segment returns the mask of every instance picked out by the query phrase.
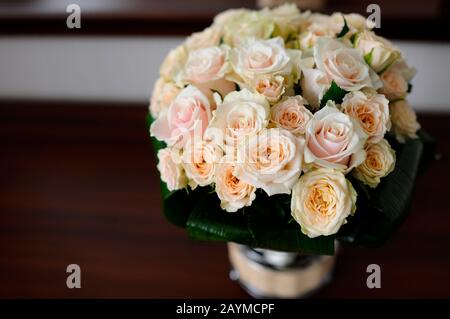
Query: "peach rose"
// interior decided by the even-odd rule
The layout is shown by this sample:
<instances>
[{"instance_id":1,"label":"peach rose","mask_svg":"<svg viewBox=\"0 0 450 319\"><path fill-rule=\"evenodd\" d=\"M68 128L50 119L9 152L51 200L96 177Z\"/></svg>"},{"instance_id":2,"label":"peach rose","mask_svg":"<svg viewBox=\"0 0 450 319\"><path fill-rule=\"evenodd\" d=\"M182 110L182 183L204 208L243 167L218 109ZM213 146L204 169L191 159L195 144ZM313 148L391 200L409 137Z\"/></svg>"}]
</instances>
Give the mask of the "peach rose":
<instances>
[{"instance_id":1,"label":"peach rose","mask_svg":"<svg viewBox=\"0 0 450 319\"><path fill-rule=\"evenodd\" d=\"M182 90L171 104L166 112L160 115L156 121L151 125L150 130L151 135L165 142L170 146L174 145L181 146L191 137L196 134L202 137L211 118L211 111L210 104L206 96L194 86L188 86Z\"/></svg>"},{"instance_id":2,"label":"peach rose","mask_svg":"<svg viewBox=\"0 0 450 319\"><path fill-rule=\"evenodd\" d=\"M158 159L157 169L159 170L161 176L161 180L166 183L168 191L172 191L177 190L183 188L187 185L187 179L183 168L181 162L180 153L178 149L169 148L165 148L159 150L157 155Z\"/></svg>"},{"instance_id":3,"label":"peach rose","mask_svg":"<svg viewBox=\"0 0 450 319\"><path fill-rule=\"evenodd\" d=\"M365 159L365 152L363 148L367 137L357 122L353 120L347 115L341 112L329 102L326 106L319 111L315 113L312 119L308 124L306 130L305 163L311 163L315 166L320 167L333 168L346 172L358 165Z\"/></svg>"},{"instance_id":4,"label":"peach rose","mask_svg":"<svg viewBox=\"0 0 450 319\"><path fill-rule=\"evenodd\" d=\"M178 84L181 79L181 76L183 68L188 56L188 52L186 47L183 45L181 45L176 48L170 51L164 60L160 68L160 76L166 80L166 81L170 81Z\"/></svg>"},{"instance_id":5,"label":"peach rose","mask_svg":"<svg viewBox=\"0 0 450 319\"><path fill-rule=\"evenodd\" d=\"M302 232L310 238L314 238L320 236L328 236L337 233L342 225L346 223L346 218L356 210L356 200L357 194L350 183L341 172L330 169L322 168L305 173L295 185L292 192L291 207L292 217L300 224Z\"/></svg>"},{"instance_id":6,"label":"peach rose","mask_svg":"<svg viewBox=\"0 0 450 319\"><path fill-rule=\"evenodd\" d=\"M305 99L299 95L291 97L288 97L279 103L275 105L271 108L271 121L275 126L289 131L293 134L297 136L304 135L306 131L306 127L309 122L313 116L312 114L305 106L307 103Z\"/></svg>"},{"instance_id":7,"label":"peach rose","mask_svg":"<svg viewBox=\"0 0 450 319\"><path fill-rule=\"evenodd\" d=\"M382 88L380 88L379 92L385 95L391 101L404 98L407 94L408 84L402 75L399 71L393 68L390 68L381 74L381 80L383 84Z\"/></svg>"},{"instance_id":8,"label":"peach rose","mask_svg":"<svg viewBox=\"0 0 450 319\"><path fill-rule=\"evenodd\" d=\"M153 117L157 118L160 113L166 111L172 102L181 90L176 85L171 82L166 82L163 78L159 78L155 83L153 90L152 96L150 102L150 111Z\"/></svg>"},{"instance_id":9,"label":"peach rose","mask_svg":"<svg viewBox=\"0 0 450 319\"><path fill-rule=\"evenodd\" d=\"M418 137L417 136L416 132L420 129L420 125L417 120L416 114L409 104L406 100L397 100L399 101L392 102L390 106L391 119L392 123L392 131L395 135L397 140L401 143L405 143L407 138L413 139Z\"/></svg>"},{"instance_id":10,"label":"peach rose","mask_svg":"<svg viewBox=\"0 0 450 319\"><path fill-rule=\"evenodd\" d=\"M341 105L341 111L357 121L368 136L367 142L372 143L378 143L384 136L391 126L389 115L389 102L384 95L378 94L375 92L368 92L366 94L360 91L355 92L350 92L345 96Z\"/></svg>"},{"instance_id":11,"label":"peach rose","mask_svg":"<svg viewBox=\"0 0 450 319\"><path fill-rule=\"evenodd\" d=\"M234 173L236 177L245 182L256 187L261 188L270 196L277 194L284 193L289 194L294 184L297 180L301 173L304 142L302 138L296 137L288 131L276 128L262 130L259 134L249 137L246 143L241 143L238 148L237 165Z\"/></svg>"},{"instance_id":12,"label":"peach rose","mask_svg":"<svg viewBox=\"0 0 450 319\"><path fill-rule=\"evenodd\" d=\"M271 103L276 103L281 97L285 93L284 76L262 76L257 78L254 85L254 88L256 92L262 95Z\"/></svg>"},{"instance_id":13,"label":"peach rose","mask_svg":"<svg viewBox=\"0 0 450 319\"><path fill-rule=\"evenodd\" d=\"M223 155L223 152L217 144L207 141L194 138L187 142L184 148L182 160L184 169L189 180L189 185L193 190L198 186L206 186L212 183L214 180L216 168Z\"/></svg>"},{"instance_id":14,"label":"peach rose","mask_svg":"<svg viewBox=\"0 0 450 319\"><path fill-rule=\"evenodd\" d=\"M355 177L371 187L374 188L380 183L381 179L389 174L394 170L396 158L394 151L386 140L384 138L376 144L367 144L365 148L367 156L365 160L362 164L355 168L354 173Z\"/></svg>"},{"instance_id":15,"label":"peach rose","mask_svg":"<svg viewBox=\"0 0 450 319\"><path fill-rule=\"evenodd\" d=\"M299 35L300 47L303 50L307 50L313 47L316 43L318 38L323 37L333 37L341 31L343 24L342 16L340 23L336 23L335 19L331 19L331 17L326 15L320 14L311 14L308 18L303 28L305 30Z\"/></svg>"},{"instance_id":16,"label":"peach rose","mask_svg":"<svg viewBox=\"0 0 450 319\"><path fill-rule=\"evenodd\" d=\"M244 182L235 176L234 172L236 164L230 159L224 159L217 165L215 180L215 190L221 202L221 208L229 212L234 212L246 206L250 206L256 196L255 194L256 188L253 186Z\"/></svg>"},{"instance_id":17,"label":"peach rose","mask_svg":"<svg viewBox=\"0 0 450 319\"><path fill-rule=\"evenodd\" d=\"M194 33L186 39L185 44L186 48L190 51L193 51L198 49L218 46L220 42L221 38L223 34L223 28L218 25L214 25L207 28L200 32Z\"/></svg>"}]
</instances>

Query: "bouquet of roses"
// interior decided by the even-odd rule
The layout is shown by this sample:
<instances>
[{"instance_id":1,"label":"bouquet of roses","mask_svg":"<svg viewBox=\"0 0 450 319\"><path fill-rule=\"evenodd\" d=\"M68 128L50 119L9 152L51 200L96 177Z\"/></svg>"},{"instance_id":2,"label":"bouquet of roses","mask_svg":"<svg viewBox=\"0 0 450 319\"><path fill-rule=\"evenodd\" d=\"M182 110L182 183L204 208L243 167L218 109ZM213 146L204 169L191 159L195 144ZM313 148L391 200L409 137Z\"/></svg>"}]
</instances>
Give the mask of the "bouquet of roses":
<instances>
[{"instance_id":1,"label":"bouquet of roses","mask_svg":"<svg viewBox=\"0 0 450 319\"><path fill-rule=\"evenodd\" d=\"M336 13L330 16L299 11L295 5L285 5L277 8L255 11L243 9L227 11L216 16L211 27L191 36L167 56L160 69L160 76L155 85L150 106L150 133L154 139L163 189L165 214L170 221L187 229L191 236L198 239L231 241L257 247L322 254L333 254L335 238L363 245L378 245L387 239L406 211L424 149L429 142L407 100L415 70L408 65L400 50L387 40L376 35L370 22L360 15Z\"/></svg>"}]
</instances>

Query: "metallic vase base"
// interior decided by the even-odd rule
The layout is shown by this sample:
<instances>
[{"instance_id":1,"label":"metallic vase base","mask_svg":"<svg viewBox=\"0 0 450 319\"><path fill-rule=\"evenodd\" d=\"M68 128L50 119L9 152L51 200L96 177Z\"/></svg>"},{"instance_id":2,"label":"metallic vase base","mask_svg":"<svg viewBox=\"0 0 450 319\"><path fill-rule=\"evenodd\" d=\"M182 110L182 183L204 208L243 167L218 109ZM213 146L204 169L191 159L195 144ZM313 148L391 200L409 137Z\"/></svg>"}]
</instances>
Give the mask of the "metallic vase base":
<instances>
[{"instance_id":1,"label":"metallic vase base","mask_svg":"<svg viewBox=\"0 0 450 319\"><path fill-rule=\"evenodd\" d=\"M240 284L247 293L253 297L258 298L306 298L331 281L333 271L335 262L335 256L310 256L291 253L276 252L262 249L256 249L232 243L228 243L228 247L230 260L232 267L230 274L230 278Z\"/></svg>"}]
</instances>

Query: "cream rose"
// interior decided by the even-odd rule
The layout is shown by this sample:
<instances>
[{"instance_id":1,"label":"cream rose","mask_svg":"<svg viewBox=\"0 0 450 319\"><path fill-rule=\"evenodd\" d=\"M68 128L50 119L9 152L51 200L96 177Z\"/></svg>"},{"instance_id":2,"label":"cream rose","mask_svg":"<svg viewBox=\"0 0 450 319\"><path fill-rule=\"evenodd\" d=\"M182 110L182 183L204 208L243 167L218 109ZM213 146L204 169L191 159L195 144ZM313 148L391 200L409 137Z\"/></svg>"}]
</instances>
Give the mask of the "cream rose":
<instances>
[{"instance_id":1,"label":"cream rose","mask_svg":"<svg viewBox=\"0 0 450 319\"><path fill-rule=\"evenodd\" d=\"M284 46L284 40L280 37L270 39L266 40L251 38L245 39L240 47L233 49L230 54L230 60L235 73L247 83L262 75L289 75L293 68L293 62L290 55L294 56L296 50L291 50L287 51ZM301 58L298 54L295 57Z\"/></svg>"},{"instance_id":2,"label":"cream rose","mask_svg":"<svg viewBox=\"0 0 450 319\"><path fill-rule=\"evenodd\" d=\"M222 104L219 105L207 130L217 130L216 135L221 135L224 144L231 149L230 152L234 152L237 145L243 141L248 136L256 134L261 130L267 126L270 112L269 104L263 96L258 94L254 94L245 89L230 93L225 98Z\"/></svg>"},{"instance_id":3,"label":"cream rose","mask_svg":"<svg viewBox=\"0 0 450 319\"><path fill-rule=\"evenodd\" d=\"M314 238L322 235L327 236L337 233L342 225L346 223L346 218L356 210L356 199L357 195L351 184L340 171L322 168L305 173L293 187L291 202L291 210L293 218L300 224L302 232L310 238Z\"/></svg>"},{"instance_id":4,"label":"cream rose","mask_svg":"<svg viewBox=\"0 0 450 319\"><path fill-rule=\"evenodd\" d=\"M265 8L262 12L273 20L275 24L275 34L282 36L284 39L288 39L291 35L296 37L299 31L301 23L304 18L301 14L298 8L295 4L290 3L290 4L287 3L276 7L272 9Z\"/></svg>"},{"instance_id":5,"label":"cream rose","mask_svg":"<svg viewBox=\"0 0 450 319\"><path fill-rule=\"evenodd\" d=\"M221 208L229 212L234 212L246 206L250 206L256 196L255 194L256 188L249 184L244 182L235 176L234 173L236 163L230 159L224 158L217 166L215 180L215 190L221 202Z\"/></svg>"},{"instance_id":6,"label":"cream rose","mask_svg":"<svg viewBox=\"0 0 450 319\"><path fill-rule=\"evenodd\" d=\"M353 173L355 177L371 187L374 188L380 183L380 179L388 175L394 170L396 157L394 151L386 140L382 139L378 144L368 144L365 146L366 154L366 160L354 170Z\"/></svg>"},{"instance_id":7,"label":"cream rose","mask_svg":"<svg viewBox=\"0 0 450 319\"><path fill-rule=\"evenodd\" d=\"M160 115L155 122L151 125L150 130L151 135L165 142L169 146L173 145L182 146L190 138L194 135L198 135L202 137L211 118L211 108L208 98L199 90L193 86L188 86L180 92L173 102L169 106L168 110Z\"/></svg>"},{"instance_id":8,"label":"cream rose","mask_svg":"<svg viewBox=\"0 0 450 319\"><path fill-rule=\"evenodd\" d=\"M181 162L181 158L179 149L167 148L159 150L157 155L158 159L157 169L159 170L161 176L161 180L166 183L168 191L172 191L177 190L183 188L187 185L187 179L183 168Z\"/></svg>"},{"instance_id":9,"label":"cream rose","mask_svg":"<svg viewBox=\"0 0 450 319\"><path fill-rule=\"evenodd\" d=\"M193 190L198 186L206 186L213 183L217 166L223 156L223 152L219 146L213 142L203 140L196 138L194 138L187 142L184 148L182 160L184 169L189 180L189 185Z\"/></svg>"},{"instance_id":10,"label":"cream rose","mask_svg":"<svg viewBox=\"0 0 450 319\"><path fill-rule=\"evenodd\" d=\"M271 103L276 103L281 97L285 92L285 80L283 76L261 76L256 79L254 85L254 90L258 93L262 95Z\"/></svg>"},{"instance_id":11,"label":"cream rose","mask_svg":"<svg viewBox=\"0 0 450 319\"><path fill-rule=\"evenodd\" d=\"M417 136L416 132L420 129L420 125L417 120L416 114L409 104L406 100L398 100L390 104L390 109L392 125L392 131L395 135L397 140L402 143L405 143L407 138L413 139L418 137Z\"/></svg>"},{"instance_id":12,"label":"cream rose","mask_svg":"<svg viewBox=\"0 0 450 319\"><path fill-rule=\"evenodd\" d=\"M361 50L366 57L366 62L378 73L383 71L395 61L401 57L401 54L398 48L397 48L388 40L376 35L373 31L365 30L357 35L355 42L355 47Z\"/></svg>"},{"instance_id":13,"label":"cream rose","mask_svg":"<svg viewBox=\"0 0 450 319\"><path fill-rule=\"evenodd\" d=\"M262 39L267 39L272 35L275 25L271 18L257 11L238 12L233 15L227 17L226 19L222 17L225 21L223 25L224 27L224 38L223 36L224 43L233 47L241 44L244 39L251 37ZM219 17L216 21L220 21Z\"/></svg>"},{"instance_id":14,"label":"cream rose","mask_svg":"<svg viewBox=\"0 0 450 319\"><path fill-rule=\"evenodd\" d=\"M264 129L259 134L249 137L245 143L241 143L238 148L237 164L234 173L236 177L243 181L256 187L261 188L270 196L283 193L289 194L294 184L300 175L302 166L302 157L304 142L302 138L296 137L288 131L276 128L271 129Z\"/></svg>"},{"instance_id":15,"label":"cream rose","mask_svg":"<svg viewBox=\"0 0 450 319\"><path fill-rule=\"evenodd\" d=\"M347 115L341 112L329 102L326 106L319 111L315 113L312 119L308 124L306 130L306 136L305 153L304 162L319 167L333 168L346 172L358 165L365 159L365 155L364 146L367 136L357 122L353 120Z\"/></svg>"},{"instance_id":16,"label":"cream rose","mask_svg":"<svg viewBox=\"0 0 450 319\"><path fill-rule=\"evenodd\" d=\"M289 131L293 134L297 136L304 135L306 131L306 127L309 122L313 117L312 113L304 106L308 104L305 99L299 95L291 97L288 97L279 103L275 105L271 108L271 121L275 126Z\"/></svg>"},{"instance_id":17,"label":"cream rose","mask_svg":"<svg viewBox=\"0 0 450 319\"><path fill-rule=\"evenodd\" d=\"M376 89L380 87L381 83L376 73L368 67L359 50L347 47L343 42L323 37L318 39L314 49L314 58L318 69L326 74L330 82L333 81L341 88L348 91L357 91L365 87L371 87Z\"/></svg>"},{"instance_id":18,"label":"cream rose","mask_svg":"<svg viewBox=\"0 0 450 319\"><path fill-rule=\"evenodd\" d=\"M193 33L191 36L186 39L185 44L188 51L193 51L198 49L218 46L220 42L221 38L223 34L223 28L217 25L212 26L207 28L200 32Z\"/></svg>"},{"instance_id":19,"label":"cream rose","mask_svg":"<svg viewBox=\"0 0 450 319\"><path fill-rule=\"evenodd\" d=\"M165 81L163 78L159 78L155 83L153 90L152 96L150 102L150 111L153 117L157 118L160 113L166 111L172 102L179 93L181 89L177 87L174 83Z\"/></svg>"},{"instance_id":20,"label":"cream rose","mask_svg":"<svg viewBox=\"0 0 450 319\"><path fill-rule=\"evenodd\" d=\"M368 136L367 142L372 143L378 143L384 136L386 132L390 129L391 125L389 114L389 102L384 95L378 94L375 92L369 92L365 93L360 91L355 92L350 92L345 96L341 105L341 111L357 121Z\"/></svg>"},{"instance_id":21,"label":"cream rose","mask_svg":"<svg viewBox=\"0 0 450 319\"><path fill-rule=\"evenodd\" d=\"M160 68L160 76L166 80L166 81L170 81L178 84L180 82L184 65L185 65L188 55L188 51L184 45L181 45L176 48L170 51L163 62Z\"/></svg>"},{"instance_id":22,"label":"cream rose","mask_svg":"<svg viewBox=\"0 0 450 319\"><path fill-rule=\"evenodd\" d=\"M214 25L223 27L224 26L232 21L237 20L242 17L246 14L250 14L251 10L242 8L238 9L229 9L222 12L218 14L214 17L213 24Z\"/></svg>"}]
</instances>

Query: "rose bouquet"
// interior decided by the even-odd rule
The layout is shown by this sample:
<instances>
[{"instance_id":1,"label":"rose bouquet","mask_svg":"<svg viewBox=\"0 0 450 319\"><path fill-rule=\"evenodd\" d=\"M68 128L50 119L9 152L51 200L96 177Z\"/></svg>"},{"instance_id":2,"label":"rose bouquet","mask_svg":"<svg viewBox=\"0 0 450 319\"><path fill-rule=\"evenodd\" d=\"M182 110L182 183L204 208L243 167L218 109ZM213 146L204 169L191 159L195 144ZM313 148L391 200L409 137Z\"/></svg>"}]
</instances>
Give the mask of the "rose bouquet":
<instances>
[{"instance_id":1,"label":"rose bouquet","mask_svg":"<svg viewBox=\"0 0 450 319\"><path fill-rule=\"evenodd\" d=\"M407 100L415 70L408 65L400 50L387 40L376 35L369 21L360 15L336 13L330 16L299 11L295 5L285 5L277 8L255 11L243 9L227 11L216 16L212 25L203 31L192 35L183 43L168 54L160 69L160 77L155 84L150 106L150 131L157 154L162 183L165 216L173 223L185 228L192 238L236 242L254 247L319 254L333 254L335 239L368 246L380 245L388 238L406 212L417 173L431 142L421 128Z\"/></svg>"}]
</instances>

